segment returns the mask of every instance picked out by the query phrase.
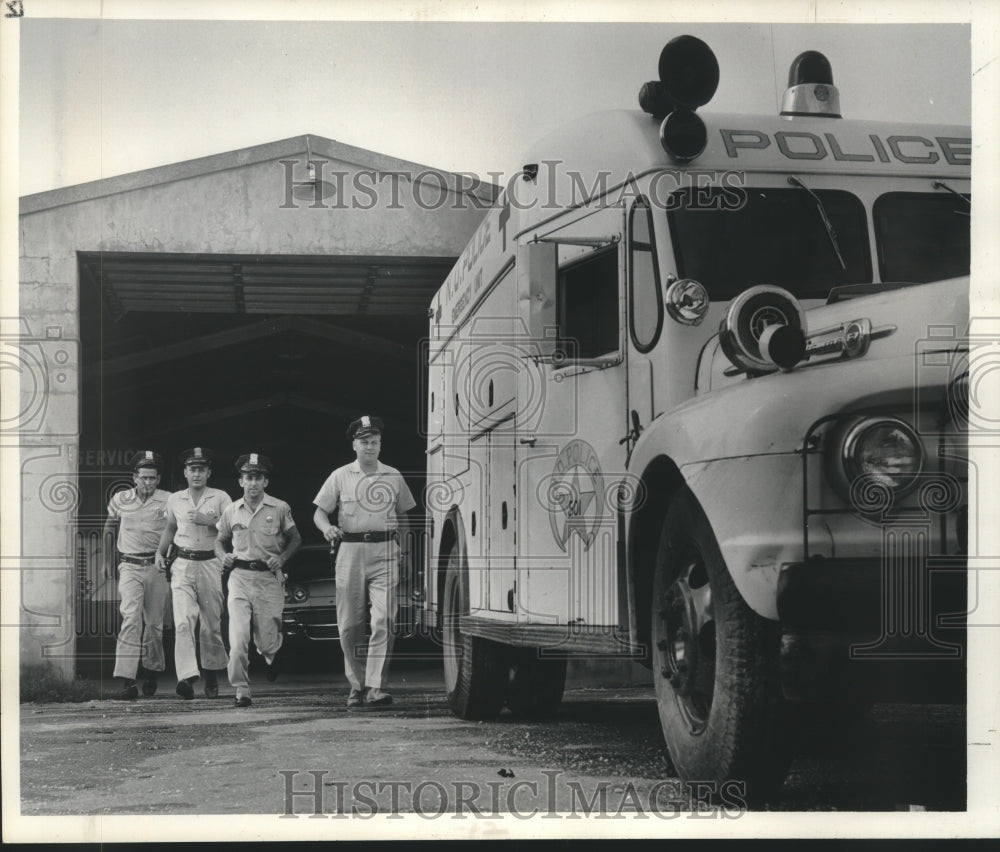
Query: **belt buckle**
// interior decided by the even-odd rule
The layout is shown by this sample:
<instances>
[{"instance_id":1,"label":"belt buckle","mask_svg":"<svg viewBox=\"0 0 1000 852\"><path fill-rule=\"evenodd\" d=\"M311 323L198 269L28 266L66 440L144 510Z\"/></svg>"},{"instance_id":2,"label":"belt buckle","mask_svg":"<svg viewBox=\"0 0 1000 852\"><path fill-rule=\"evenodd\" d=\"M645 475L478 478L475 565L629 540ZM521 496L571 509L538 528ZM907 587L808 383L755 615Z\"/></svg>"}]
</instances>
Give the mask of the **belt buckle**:
<instances>
[{"instance_id":1,"label":"belt buckle","mask_svg":"<svg viewBox=\"0 0 1000 852\"><path fill-rule=\"evenodd\" d=\"M372 535L374 535L370 532L365 532L363 535L363 540L366 542L371 542L372 540Z\"/></svg>"}]
</instances>

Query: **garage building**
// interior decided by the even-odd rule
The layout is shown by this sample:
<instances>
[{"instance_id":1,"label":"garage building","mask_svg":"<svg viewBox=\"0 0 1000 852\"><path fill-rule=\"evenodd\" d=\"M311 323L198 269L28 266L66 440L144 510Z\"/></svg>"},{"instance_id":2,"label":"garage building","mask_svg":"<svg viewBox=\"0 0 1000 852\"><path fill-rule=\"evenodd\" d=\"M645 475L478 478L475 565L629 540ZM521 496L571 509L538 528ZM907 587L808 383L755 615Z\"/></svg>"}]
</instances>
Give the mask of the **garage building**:
<instances>
[{"instance_id":1,"label":"garage building","mask_svg":"<svg viewBox=\"0 0 1000 852\"><path fill-rule=\"evenodd\" d=\"M53 662L67 678L86 655L113 655L116 589L101 580L100 541L109 495L132 481L125 461L136 449L156 449L172 462L160 485L171 491L185 486L175 455L189 445L211 446L219 456L210 485L239 494L234 459L250 449L266 453L275 461L270 491L288 501L306 540L317 535L311 524L312 498L329 471L352 458L345 425L360 414L380 414L387 424L383 459L404 472L415 495L423 488L425 359L422 354L429 302L499 192L496 186L313 136L299 137L25 197L20 204L20 317L3 319L4 368L17 370L21 384L20 405L4 412L4 452L19 451L22 494L19 555L21 663Z\"/></svg>"}]
</instances>

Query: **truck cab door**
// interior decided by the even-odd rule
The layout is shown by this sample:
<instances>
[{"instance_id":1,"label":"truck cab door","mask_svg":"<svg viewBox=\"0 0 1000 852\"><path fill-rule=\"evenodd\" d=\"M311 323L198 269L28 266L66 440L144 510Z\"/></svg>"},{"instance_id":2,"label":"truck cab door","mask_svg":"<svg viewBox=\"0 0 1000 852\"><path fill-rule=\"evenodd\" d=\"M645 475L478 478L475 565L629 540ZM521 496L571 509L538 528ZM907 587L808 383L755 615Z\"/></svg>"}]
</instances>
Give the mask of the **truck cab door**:
<instances>
[{"instance_id":1,"label":"truck cab door","mask_svg":"<svg viewBox=\"0 0 1000 852\"><path fill-rule=\"evenodd\" d=\"M633 201L627 214L627 242L625 248L626 263L628 366L627 420L629 437L626 443L630 451L642 428L648 425L657 413L654 386L654 363L651 355L659 340L664 325L664 306L651 208L647 200L641 197Z\"/></svg>"}]
</instances>

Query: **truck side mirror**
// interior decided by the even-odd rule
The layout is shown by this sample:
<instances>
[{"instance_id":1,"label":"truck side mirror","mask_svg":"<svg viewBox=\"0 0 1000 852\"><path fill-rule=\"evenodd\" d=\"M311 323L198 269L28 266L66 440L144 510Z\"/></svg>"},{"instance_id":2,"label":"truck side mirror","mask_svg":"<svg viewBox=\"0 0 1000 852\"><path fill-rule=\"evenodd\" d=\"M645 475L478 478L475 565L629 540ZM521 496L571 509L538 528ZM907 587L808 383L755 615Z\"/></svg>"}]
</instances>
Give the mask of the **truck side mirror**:
<instances>
[{"instance_id":1,"label":"truck side mirror","mask_svg":"<svg viewBox=\"0 0 1000 852\"><path fill-rule=\"evenodd\" d=\"M528 334L528 344L540 357L551 357L555 351L557 340L556 289L558 271L557 260L558 245L550 242L536 242L519 245L517 251L518 306L520 315Z\"/></svg>"}]
</instances>

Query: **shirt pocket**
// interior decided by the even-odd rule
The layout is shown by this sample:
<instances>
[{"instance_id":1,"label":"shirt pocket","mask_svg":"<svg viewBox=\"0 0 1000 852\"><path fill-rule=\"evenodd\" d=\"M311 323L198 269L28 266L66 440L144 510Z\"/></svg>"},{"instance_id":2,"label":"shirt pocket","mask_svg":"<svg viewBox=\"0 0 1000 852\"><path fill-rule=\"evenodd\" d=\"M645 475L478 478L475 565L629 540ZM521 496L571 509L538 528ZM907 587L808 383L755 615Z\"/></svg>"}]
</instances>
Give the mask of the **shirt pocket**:
<instances>
[{"instance_id":1,"label":"shirt pocket","mask_svg":"<svg viewBox=\"0 0 1000 852\"><path fill-rule=\"evenodd\" d=\"M250 531L244 527L241 527L232 529L233 537L233 545L234 551L245 552L250 543Z\"/></svg>"},{"instance_id":2,"label":"shirt pocket","mask_svg":"<svg viewBox=\"0 0 1000 852\"><path fill-rule=\"evenodd\" d=\"M264 522L254 530L256 543L265 550L272 551L276 549L280 550L279 535L280 537L280 517L276 515L274 516L265 517Z\"/></svg>"},{"instance_id":3,"label":"shirt pocket","mask_svg":"<svg viewBox=\"0 0 1000 852\"><path fill-rule=\"evenodd\" d=\"M342 499L339 508L339 513L342 518L356 518L359 512L359 502L355 499Z\"/></svg>"}]
</instances>

